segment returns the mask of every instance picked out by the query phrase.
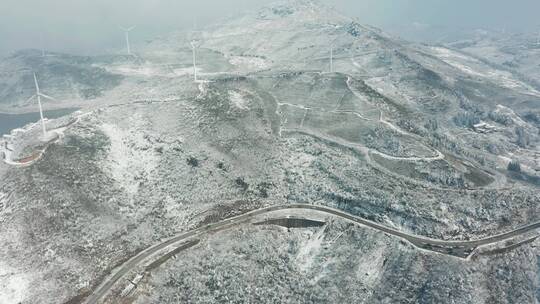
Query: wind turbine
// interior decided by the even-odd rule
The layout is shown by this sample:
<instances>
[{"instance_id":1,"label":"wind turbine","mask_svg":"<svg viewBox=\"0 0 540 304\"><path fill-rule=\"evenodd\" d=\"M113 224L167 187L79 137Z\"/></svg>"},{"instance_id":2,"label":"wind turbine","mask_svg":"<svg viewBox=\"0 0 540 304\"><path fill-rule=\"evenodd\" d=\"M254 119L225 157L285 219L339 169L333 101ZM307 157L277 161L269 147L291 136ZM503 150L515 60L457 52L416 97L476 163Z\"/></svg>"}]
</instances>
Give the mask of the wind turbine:
<instances>
[{"instance_id":1,"label":"wind turbine","mask_svg":"<svg viewBox=\"0 0 540 304\"><path fill-rule=\"evenodd\" d=\"M46 137L46 128L44 120L42 105L41 101L41 97L52 100L56 100L54 98L49 96L42 93L41 93L37 79L37 77L35 73L33 73L34 81L36 90L36 94L35 94L28 99L27 102L31 101L33 98L37 97L37 101L38 101L40 115L41 121L42 130L44 138Z\"/></svg>"},{"instance_id":2,"label":"wind turbine","mask_svg":"<svg viewBox=\"0 0 540 304\"><path fill-rule=\"evenodd\" d=\"M196 58L196 48L198 47L197 43L198 42L194 40L190 42L192 48L193 58L193 64L194 78L194 82L197 82L198 80L197 75Z\"/></svg>"},{"instance_id":3,"label":"wind turbine","mask_svg":"<svg viewBox=\"0 0 540 304\"><path fill-rule=\"evenodd\" d=\"M333 71L333 45L331 45L330 52L330 73L334 72Z\"/></svg>"},{"instance_id":4,"label":"wind turbine","mask_svg":"<svg viewBox=\"0 0 540 304\"><path fill-rule=\"evenodd\" d=\"M46 57L45 47L44 46L43 35L40 35L40 39L41 51L41 57Z\"/></svg>"},{"instance_id":5,"label":"wind turbine","mask_svg":"<svg viewBox=\"0 0 540 304\"><path fill-rule=\"evenodd\" d=\"M41 53L41 57L52 57L54 56L50 54L46 54L49 53L45 50L45 46L43 36L40 36Z\"/></svg>"},{"instance_id":6,"label":"wind turbine","mask_svg":"<svg viewBox=\"0 0 540 304\"><path fill-rule=\"evenodd\" d=\"M126 44L127 48L127 51L128 55L131 55L130 43L129 38L129 32L136 28L136 26L133 26L128 28L120 27L119 28L124 31L125 35Z\"/></svg>"}]
</instances>

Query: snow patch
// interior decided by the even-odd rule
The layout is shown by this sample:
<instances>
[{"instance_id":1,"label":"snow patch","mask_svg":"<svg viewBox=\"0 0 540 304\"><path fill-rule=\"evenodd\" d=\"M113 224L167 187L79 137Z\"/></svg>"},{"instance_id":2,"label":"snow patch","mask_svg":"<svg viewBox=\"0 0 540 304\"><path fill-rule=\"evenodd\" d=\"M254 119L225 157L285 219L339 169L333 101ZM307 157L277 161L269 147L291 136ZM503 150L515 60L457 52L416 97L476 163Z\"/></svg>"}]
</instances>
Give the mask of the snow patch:
<instances>
[{"instance_id":1,"label":"snow patch","mask_svg":"<svg viewBox=\"0 0 540 304\"><path fill-rule=\"evenodd\" d=\"M518 116L513 110L509 108L499 104L494 111L494 112L509 116L512 120L514 124L524 127L528 127L529 125Z\"/></svg>"},{"instance_id":2,"label":"snow patch","mask_svg":"<svg viewBox=\"0 0 540 304\"><path fill-rule=\"evenodd\" d=\"M235 66L239 66L246 69L251 70L262 70L267 69L271 67L271 64L266 59L255 57L234 56L229 59L229 63Z\"/></svg>"},{"instance_id":3,"label":"snow patch","mask_svg":"<svg viewBox=\"0 0 540 304\"><path fill-rule=\"evenodd\" d=\"M242 110L249 110L249 105L248 107L249 102L241 92L236 91L232 90L228 90L229 98L233 104L234 105L238 108Z\"/></svg>"},{"instance_id":4,"label":"snow patch","mask_svg":"<svg viewBox=\"0 0 540 304\"><path fill-rule=\"evenodd\" d=\"M159 161L153 146L144 135L144 124L142 115L133 115L129 124L135 127L130 130L123 129L117 125L107 123L101 124L101 130L110 138L110 146L109 153L105 161L105 170L118 184L121 188L125 189L129 195L134 196L138 191L139 185L141 181L150 177L157 166Z\"/></svg>"},{"instance_id":5,"label":"snow patch","mask_svg":"<svg viewBox=\"0 0 540 304\"><path fill-rule=\"evenodd\" d=\"M323 226L315 233L311 235L311 236L305 243L301 244L298 253L296 257L296 261L298 266L301 271L305 272L311 268L317 255L323 247L324 235L324 231L326 230L326 226Z\"/></svg>"},{"instance_id":6,"label":"snow patch","mask_svg":"<svg viewBox=\"0 0 540 304\"><path fill-rule=\"evenodd\" d=\"M468 66L458 62L451 60L447 59L443 60L443 61L452 66L458 69L467 74L469 74L475 76L484 77L488 77L488 75L474 70L474 69Z\"/></svg>"},{"instance_id":7,"label":"snow patch","mask_svg":"<svg viewBox=\"0 0 540 304\"><path fill-rule=\"evenodd\" d=\"M194 73L194 68L192 67L188 67L184 68L177 68L173 70L173 72L176 76L180 76L193 75ZM203 72L203 70L199 67L196 68L198 74Z\"/></svg>"},{"instance_id":8,"label":"snow patch","mask_svg":"<svg viewBox=\"0 0 540 304\"><path fill-rule=\"evenodd\" d=\"M19 272L15 269L1 262L0 263L0 303L20 303L24 301L29 294L29 290L31 279L25 272Z\"/></svg>"},{"instance_id":9,"label":"snow patch","mask_svg":"<svg viewBox=\"0 0 540 304\"><path fill-rule=\"evenodd\" d=\"M288 160L289 168L292 172L300 174L306 169L303 168L307 168L310 167L317 158L311 154L300 152L296 153L294 153Z\"/></svg>"},{"instance_id":10,"label":"snow patch","mask_svg":"<svg viewBox=\"0 0 540 304\"><path fill-rule=\"evenodd\" d=\"M479 62L478 60L472 57L466 55L446 48L440 47L432 47L432 49L436 52L439 57L446 58L452 58L470 61L475 62Z\"/></svg>"},{"instance_id":11,"label":"snow patch","mask_svg":"<svg viewBox=\"0 0 540 304\"><path fill-rule=\"evenodd\" d=\"M357 267L357 277L365 284L370 287L374 287L379 280L381 275L381 271L383 268L385 252L386 246L382 245L375 250L371 252L367 255L362 256Z\"/></svg>"},{"instance_id":12,"label":"snow patch","mask_svg":"<svg viewBox=\"0 0 540 304\"><path fill-rule=\"evenodd\" d=\"M133 66L119 66L105 67L108 72L109 72L126 76L145 77L145 78L158 77L175 77L182 76L193 75L194 73L193 67L177 68L173 68L172 66L165 64L161 65L155 65ZM197 67L197 73L203 72L201 68Z\"/></svg>"},{"instance_id":13,"label":"snow patch","mask_svg":"<svg viewBox=\"0 0 540 304\"><path fill-rule=\"evenodd\" d=\"M439 57L443 61L449 65L469 75L480 77L487 78L497 83L503 87L513 89L522 89L530 93L538 96L540 92L525 83L514 78L512 74L508 72L495 69L481 65L481 62L476 59L445 48L437 47L430 48L435 51L435 55ZM479 65L480 68L474 68L470 65ZM468 62L468 65L462 62ZM482 71L478 71L481 67Z\"/></svg>"},{"instance_id":14,"label":"snow patch","mask_svg":"<svg viewBox=\"0 0 540 304\"><path fill-rule=\"evenodd\" d=\"M118 74L129 76L142 76L147 77L158 76L162 74L160 70L153 67L148 66L133 68L135 67L123 66L117 66L119 67L108 68L109 71L113 73Z\"/></svg>"}]
</instances>

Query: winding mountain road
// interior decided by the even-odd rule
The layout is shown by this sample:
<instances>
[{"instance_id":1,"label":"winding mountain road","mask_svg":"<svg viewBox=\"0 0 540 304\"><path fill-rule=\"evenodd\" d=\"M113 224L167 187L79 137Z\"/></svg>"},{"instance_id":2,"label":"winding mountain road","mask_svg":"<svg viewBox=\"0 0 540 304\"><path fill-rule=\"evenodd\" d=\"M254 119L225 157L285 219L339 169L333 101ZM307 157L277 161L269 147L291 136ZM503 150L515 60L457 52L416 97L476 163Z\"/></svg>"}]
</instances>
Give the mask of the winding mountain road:
<instances>
[{"instance_id":1,"label":"winding mountain road","mask_svg":"<svg viewBox=\"0 0 540 304\"><path fill-rule=\"evenodd\" d=\"M510 239L536 229L540 228L540 221L529 224L513 230L485 238L474 240L440 240L422 236L415 235L405 232L332 208L318 205L300 204L292 204L281 206L273 206L259 209L218 222L201 227L191 231L180 234L148 248L142 251L117 268L102 284L98 286L85 302L87 304L97 304L109 293L115 284L117 282L128 273L143 265L145 261L160 258L159 254L167 254L162 252L165 248L172 246L178 246L189 239L200 237L242 224L247 223L256 216L278 211L291 211L295 210L308 211L313 211L337 217L351 222L358 225L366 226L384 233L404 239L408 241L415 246L427 250L449 255L453 255L444 249L468 250L472 251L479 247ZM458 255L457 258L464 258Z\"/></svg>"}]
</instances>

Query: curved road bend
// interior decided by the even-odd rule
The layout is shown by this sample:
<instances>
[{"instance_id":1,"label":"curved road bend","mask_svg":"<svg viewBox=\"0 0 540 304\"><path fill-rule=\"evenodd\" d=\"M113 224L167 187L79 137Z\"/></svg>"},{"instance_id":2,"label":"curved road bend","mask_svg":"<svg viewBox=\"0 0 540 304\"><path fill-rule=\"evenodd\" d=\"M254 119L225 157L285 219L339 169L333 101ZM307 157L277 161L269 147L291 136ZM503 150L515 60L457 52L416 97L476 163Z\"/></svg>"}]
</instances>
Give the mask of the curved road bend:
<instances>
[{"instance_id":1,"label":"curved road bend","mask_svg":"<svg viewBox=\"0 0 540 304\"><path fill-rule=\"evenodd\" d=\"M146 259L157 253L161 250L171 245L184 241L189 238L200 235L215 232L247 222L252 218L256 216L272 212L294 209L312 210L332 215L347 220L356 224L363 225L406 240L418 247L437 252L436 250L422 247L423 245L427 246L474 249L476 247L500 242L531 231L540 227L540 221L523 226L507 232L484 238L475 240L453 241L439 240L427 237L415 235L400 231L360 217L355 216L339 210L329 207L305 204L293 204L281 206L272 206L256 210L215 223L204 226L188 232L183 233L148 248L142 251L120 266L115 272L96 288L94 292L89 296L85 302L87 304L97 304L111 289L116 282Z\"/></svg>"}]
</instances>

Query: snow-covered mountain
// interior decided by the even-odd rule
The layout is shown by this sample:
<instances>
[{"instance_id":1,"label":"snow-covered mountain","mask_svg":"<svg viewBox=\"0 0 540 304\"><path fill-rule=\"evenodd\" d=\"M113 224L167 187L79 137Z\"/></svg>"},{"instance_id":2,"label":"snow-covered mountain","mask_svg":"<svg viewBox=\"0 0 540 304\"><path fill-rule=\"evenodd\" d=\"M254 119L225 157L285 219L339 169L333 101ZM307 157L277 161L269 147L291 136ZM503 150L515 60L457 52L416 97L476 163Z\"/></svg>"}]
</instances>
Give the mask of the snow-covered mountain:
<instances>
[{"instance_id":1,"label":"snow-covered mountain","mask_svg":"<svg viewBox=\"0 0 540 304\"><path fill-rule=\"evenodd\" d=\"M14 160L25 166L0 163L0 300L13 299L15 303L82 303L111 272L138 252L171 236L251 210L269 206L305 203L332 207L412 235L444 240L477 239L507 231L539 220L539 88L529 72L487 59L473 46L412 44L348 17L314 1L294 0L274 4L197 31L174 33L133 48L134 56L112 55L81 57L59 54L42 57L39 51L22 51L0 61L0 110L13 111L36 109L25 101L33 94L32 72L37 73L43 91L59 100L44 102L45 108L75 106L82 110L69 119L46 121L49 131L58 135L54 141L43 143L32 132L17 131L4 142ZM138 265L111 289L104 303L250 302L397 303L534 303L538 288L537 273L538 239L528 234L475 251L417 244L332 217L317 217L324 225L299 229L241 223L227 230L199 236L197 245L183 252L168 254L148 265ZM194 74L191 41L195 46L197 81Z\"/></svg>"}]
</instances>

